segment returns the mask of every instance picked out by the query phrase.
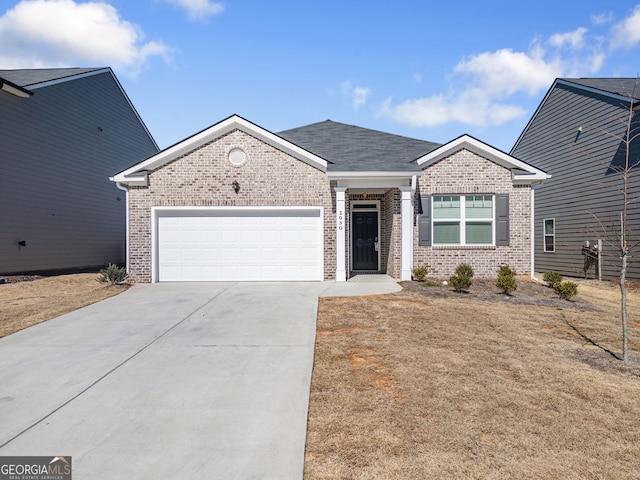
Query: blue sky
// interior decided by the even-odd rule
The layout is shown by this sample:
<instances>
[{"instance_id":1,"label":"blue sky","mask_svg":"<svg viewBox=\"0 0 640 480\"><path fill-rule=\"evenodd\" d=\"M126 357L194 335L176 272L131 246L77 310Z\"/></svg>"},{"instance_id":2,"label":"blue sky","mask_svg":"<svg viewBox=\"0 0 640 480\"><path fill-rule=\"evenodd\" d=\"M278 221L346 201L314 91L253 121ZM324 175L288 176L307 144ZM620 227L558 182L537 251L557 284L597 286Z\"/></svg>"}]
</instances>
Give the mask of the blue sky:
<instances>
[{"instance_id":1,"label":"blue sky","mask_svg":"<svg viewBox=\"0 0 640 480\"><path fill-rule=\"evenodd\" d=\"M494 0L449 2L354 0L333 1L161 0L0 0L0 69L23 68L111 66L160 147L166 147L235 113L273 132L328 119L422 139L444 143L465 132L508 152L556 77L637 77L640 72L640 0L507 2Z\"/></svg>"}]
</instances>

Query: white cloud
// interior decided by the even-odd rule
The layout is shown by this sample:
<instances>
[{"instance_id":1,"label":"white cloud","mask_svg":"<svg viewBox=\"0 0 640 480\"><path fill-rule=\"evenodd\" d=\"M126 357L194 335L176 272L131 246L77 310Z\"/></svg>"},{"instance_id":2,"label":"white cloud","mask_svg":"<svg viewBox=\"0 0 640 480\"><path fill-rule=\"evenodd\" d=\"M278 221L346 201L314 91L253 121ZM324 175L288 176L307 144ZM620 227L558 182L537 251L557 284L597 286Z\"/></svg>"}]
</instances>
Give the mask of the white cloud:
<instances>
[{"instance_id":1,"label":"white cloud","mask_svg":"<svg viewBox=\"0 0 640 480\"><path fill-rule=\"evenodd\" d=\"M574 49L578 49L583 47L584 43L585 35L588 31L585 27L581 27L573 31L562 33L555 34L550 37L549 43L553 46L559 48L563 47L567 45Z\"/></svg>"},{"instance_id":2,"label":"white cloud","mask_svg":"<svg viewBox=\"0 0 640 480\"><path fill-rule=\"evenodd\" d=\"M609 11L610 12L603 12L599 14L595 14L591 16L591 20L594 25L605 25L612 22L614 18L614 17L613 13Z\"/></svg>"},{"instance_id":3,"label":"white cloud","mask_svg":"<svg viewBox=\"0 0 640 480\"><path fill-rule=\"evenodd\" d=\"M115 8L107 3L99 2L77 3L72 0L23 0L0 16L0 64L5 68L31 68L75 66L96 66L108 65L136 74L149 58L159 56L167 59L170 49L160 41L144 41L144 35L139 27L121 18Z\"/></svg>"},{"instance_id":4,"label":"white cloud","mask_svg":"<svg viewBox=\"0 0 640 480\"><path fill-rule=\"evenodd\" d=\"M501 49L472 55L461 59L451 72L449 83L450 90L422 98L412 98L395 102L389 97L379 110L379 114L393 119L400 124L415 127L437 127L453 122L477 126L493 126L502 124L530 113L516 103L515 97L519 95L536 96L550 87L556 77L594 76L601 70L607 59L607 53L603 46L609 39L614 47L630 47L640 43L640 4L630 16L613 27L610 39L591 34L586 27L580 27L568 32L560 32L543 39L534 39L528 51L515 51L511 49ZM603 15L598 21L607 20Z\"/></svg>"},{"instance_id":5,"label":"white cloud","mask_svg":"<svg viewBox=\"0 0 640 480\"><path fill-rule=\"evenodd\" d=\"M471 90L458 96L436 95L427 98L413 99L395 105L391 105L391 99L387 99L378 113L383 116L390 117L398 123L412 127L436 127L455 122L476 126L499 125L526 114L524 109L518 106L492 102L491 98L476 90Z\"/></svg>"},{"instance_id":6,"label":"white cloud","mask_svg":"<svg viewBox=\"0 0 640 480\"><path fill-rule=\"evenodd\" d=\"M188 15L188 18L193 21L206 21L209 17L217 15L224 11L224 6L222 3L208 0L164 0L165 3L172 4L186 10Z\"/></svg>"},{"instance_id":7,"label":"white cloud","mask_svg":"<svg viewBox=\"0 0 640 480\"><path fill-rule=\"evenodd\" d=\"M424 98L410 99L394 105L389 98L379 111L380 115L390 117L399 123L414 127L435 127L454 122L477 126L500 125L526 114L526 110L519 106L503 101L511 96L521 92L534 95L551 84L554 78L562 74L562 64L556 60L545 61L542 50L536 46L528 53L504 49L493 52L487 52L465 58L454 68L454 80L465 86L443 94L439 94Z\"/></svg>"},{"instance_id":8,"label":"white cloud","mask_svg":"<svg viewBox=\"0 0 640 480\"><path fill-rule=\"evenodd\" d=\"M344 97L348 99L351 103L353 108L357 111L360 107L366 104L368 97L372 94L372 90L369 88L355 85L353 81L346 81L341 84L341 90Z\"/></svg>"},{"instance_id":9,"label":"white cloud","mask_svg":"<svg viewBox=\"0 0 640 480\"><path fill-rule=\"evenodd\" d=\"M470 74L474 77L479 88L491 96L505 97L521 91L534 95L542 89L549 86L551 80L560 75L562 71L561 61L556 60L546 61L543 57L544 52L536 47L531 53L515 52L510 49L504 49L493 52L487 52L472 56L462 61L455 67L455 71L466 74Z\"/></svg>"},{"instance_id":10,"label":"white cloud","mask_svg":"<svg viewBox=\"0 0 640 480\"><path fill-rule=\"evenodd\" d=\"M627 18L616 24L612 28L610 44L612 49L634 48L640 41L640 5L638 5Z\"/></svg>"}]
</instances>

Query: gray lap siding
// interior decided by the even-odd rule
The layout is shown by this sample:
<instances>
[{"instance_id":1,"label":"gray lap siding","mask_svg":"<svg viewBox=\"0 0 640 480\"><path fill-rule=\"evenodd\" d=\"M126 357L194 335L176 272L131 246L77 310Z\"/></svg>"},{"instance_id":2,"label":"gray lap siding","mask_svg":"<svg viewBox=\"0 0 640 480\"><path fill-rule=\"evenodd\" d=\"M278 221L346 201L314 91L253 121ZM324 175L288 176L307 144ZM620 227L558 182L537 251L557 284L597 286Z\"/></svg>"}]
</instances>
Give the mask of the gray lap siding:
<instances>
[{"instance_id":1,"label":"gray lap siding","mask_svg":"<svg viewBox=\"0 0 640 480\"><path fill-rule=\"evenodd\" d=\"M224 207L256 206L260 207L313 206L323 207L324 223L324 278L335 278L335 213L334 200L328 179L325 173L239 130L235 130L149 173L147 187L132 186L129 191L129 270L131 278L138 282L150 282L152 260L151 207L169 206ZM237 167L228 161L228 152L235 148L241 148L246 154L246 161ZM236 180L241 187L237 194L231 185Z\"/></svg>"},{"instance_id":2,"label":"gray lap siding","mask_svg":"<svg viewBox=\"0 0 640 480\"><path fill-rule=\"evenodd\" d=\"M419 180L419 191L422 196L461 194L509 194L509 245L480 247L466 246L419 246L419 237L418 222L414 222L414 266L429 264L429 275L438 278L447 278L454 273L456 266L462 263L469 263L474 269L477 278L495 278L500 265L507 264L521 274L526 275L530 274L530 218L531 187L527 185L513 185L511 171L467 150L461 150L424 170Z\"/></svg>"}]
</instances>

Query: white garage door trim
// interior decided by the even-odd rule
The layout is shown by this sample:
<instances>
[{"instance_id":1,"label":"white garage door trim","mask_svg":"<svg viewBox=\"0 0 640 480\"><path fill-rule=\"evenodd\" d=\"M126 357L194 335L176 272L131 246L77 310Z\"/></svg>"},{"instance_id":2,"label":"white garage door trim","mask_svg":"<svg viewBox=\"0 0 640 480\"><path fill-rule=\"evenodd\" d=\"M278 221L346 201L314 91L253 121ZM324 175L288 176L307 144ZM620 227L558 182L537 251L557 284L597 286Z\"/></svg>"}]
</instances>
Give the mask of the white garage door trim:
<instances>
[{"instance_id":1,"label":"white garage door trim","mask_svg":"<svg viewBox=\"0 0 640 480\"><path fill-rule=\"evenodd\" d=\"M152 207L152 281L176 281L166 277L161 273L160 242L161 222L163 229L172 229L168 225L173 222L179 230L187 218L193 218L193 225L203 224L205 229L214 229L223 222L230 225L230 234L233 234L233 223L240 232L242 226L248 224L255 234L265 239L271 238L275 243L277 231L282 225L291 227L291 219L295 219L295 225L304 225L303 230L306 239L305 252L291 248L287 253L291 263L275 262L269 266L267 262L261 264L264 268L251 268L249 264L264 255L269 247L266 243L256 244L252 247L245 247L243 253L239 254L242 262L243 254L254 255L253 260L247 259L248 264L234 269L235 265L211 265L212 271L219 270L214 281L262 281L266 280L285 281L289 280L312 281L322 281L324 276L324 262L323 207ZM300 266L296 264L296 258L303 260L305 265ZM163 261L167 262L167 250L163 250ZM263 229L261 225L266 225L267 229L262 234ZM229 252L224 251L225 259L229 256ZM251 242L252 236L243 237ZM266 217L270 219L267 223L263 222ZM295 235L295 230L287 233Z\"/></svg>"}]
</instances>

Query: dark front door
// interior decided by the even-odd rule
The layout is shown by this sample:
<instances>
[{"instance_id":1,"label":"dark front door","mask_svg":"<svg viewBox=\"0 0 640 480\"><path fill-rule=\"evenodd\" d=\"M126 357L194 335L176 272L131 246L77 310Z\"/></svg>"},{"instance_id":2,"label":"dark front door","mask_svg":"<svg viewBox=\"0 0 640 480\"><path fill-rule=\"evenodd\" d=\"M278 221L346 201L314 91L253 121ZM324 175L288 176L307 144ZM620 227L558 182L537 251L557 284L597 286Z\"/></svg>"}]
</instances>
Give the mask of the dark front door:
<instances>
[{"instance_id":1,"label":"dark front door","mask_svg":"<svg viewBox=\"0 0 640 480\"><path fill-rule=\"evenodd\" d=\"M378 270L378 212L352 212L352 253L353 259L352 270Z\"/></svg>"}]
</instances>

